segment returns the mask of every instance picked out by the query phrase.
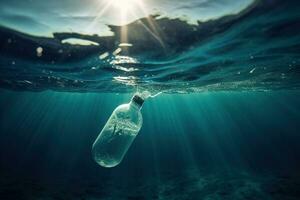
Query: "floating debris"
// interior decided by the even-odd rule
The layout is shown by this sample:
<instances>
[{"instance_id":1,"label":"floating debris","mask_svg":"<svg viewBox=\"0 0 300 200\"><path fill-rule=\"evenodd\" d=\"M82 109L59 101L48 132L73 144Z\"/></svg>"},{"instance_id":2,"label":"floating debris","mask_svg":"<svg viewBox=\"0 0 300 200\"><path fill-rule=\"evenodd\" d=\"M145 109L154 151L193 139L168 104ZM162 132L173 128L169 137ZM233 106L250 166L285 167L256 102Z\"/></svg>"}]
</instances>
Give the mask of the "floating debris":
<instances>
[{"instance_id":1,"label":"floating debris","mask_svg":"<svg viewBox=\"0 0 300 200\"><path fill-rule=\"evenodd\" d=\"M99 46L99 43L92 41L84 39L76 38L67 38L69 39L65 39L61 41L64 44L78 45L85 46L91 46L89 45Z\"/></svg>"},{"instance_id":2,"label":"floating debris","mask_svg":"<svg viewBox=\"0 0 300 200\"><path fill-rule=\"evenodd\" d=\"M110 64L114 65L123 64L134 64L138 63L137 59L133 58L134 57L124 56L116 56L115 59L110 62Z\"/></svg>"},{"instance_id":3,"label":"floating debris","mask_svg":"<svg viewBox=\"0 0 300 200\"><path fill-rule=\"evenodd\" d=\"M121 43L120 42L119 47L132 47L133 45L129 43Z\"/></svg>"},{"instance_id":4,"label":"floating debris","mask_svg":"<svg viewBox=\"0 0 300 200\"><path fill-rule=\"evenodd\" d=\"M36 50L38 58L39 57L41 57L43 53L43 48L42 47L38 47Z\"/></svg>"},{"instance_id":5,"label":"floating debris","mask_svg":"<svg viewBox=\"0 0 300 200\"><path fill-rule=\"evenodd\" d=\"M115 65L115 66L112 67L114 68L122 71L129 72L137 71L140 69L131 67L127 68L123 67L119 65Z\"/></svg>"},{"instance_id":6,"label":"floating debris","mask_svg":"<svg viewBox=\"0 0 300 200\"><path fill-rule=\"evenodd\" d=\"M117 76L112 78L114 79L114 80L121 83L128 85L136 85L136 83L139 78L134 76Z\"/></svg>"},{"instance_id":7,"label":"floating debris","mask_svg":"<svg viewBox=\"0 0 300 200\"><path fill-rule=\"evenodd\" d=\"M248 73L252 74L256 69L257 68L254 68Z\"/></svg>"},{"instance_id":8,"label":"floating debris","mask_svg":"<svg viewBox=\"0 0 300 200\"><path fill-rule=\"evenodd\" d=\"M117 48L113 53L114 56L118 55L122 50L121 48Z\"/></svg>"},{"instance_id":9,"label":"floating debris","mask_svg":"<svg viewBox=\"0 0 300 200\"><path fill-rule=\"evenodd\" d=\"M24 80L24 83L31 84L32 84L32 82L27 80Z\"/></svg>"},{"instance_id":10,"label":"floating debris","mask_svg":"<svg viewBox=\"0 0 300 200\"><path fill-rule=\"evenodd\" d=\"M104 53L99 56L100 61L101 60L102 60L108 57L109 55L109 53L107 52Z\"/></svg>"},{"instance_id":11,"label":"floating debris","mask_svg":"<svg viewBox=\"0 0 300 200\"><path fill-rule=\"evenodd\" d=\"M142 122L143 118L140 110L146 98L143 98L142 93L135 93L131 100L128 104L123 104L117 107L113 112L111 116L106 123L101 132L95 141L92 147L92 151L94 159L100 166L109 168L114 167L120 163L128 150L133 141L139 132L142 126ZM112 148L117 150L112 151ZM119 142L121 138L121 142Z\"/></svg>"}]
</instances>

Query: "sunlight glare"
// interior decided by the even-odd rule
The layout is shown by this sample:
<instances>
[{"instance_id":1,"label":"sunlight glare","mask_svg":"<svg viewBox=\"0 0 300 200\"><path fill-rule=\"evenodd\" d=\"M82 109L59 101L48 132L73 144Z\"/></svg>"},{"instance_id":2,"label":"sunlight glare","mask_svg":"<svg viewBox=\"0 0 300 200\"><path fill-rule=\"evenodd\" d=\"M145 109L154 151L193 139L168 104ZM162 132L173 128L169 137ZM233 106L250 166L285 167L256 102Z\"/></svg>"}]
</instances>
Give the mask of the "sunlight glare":
<instances>
[{"instance_id":1,"label":"sunlight glare","mask_svg":"<svg viewBox=\"0 0 300 200\"><path fill-rule=\"evenodd\" d=\"M121 10L119 11L123 11L125 12L129 10L134 10L134 9L137 5L138 4L138 0L109 0L112 1L112 5L116 8Z\"/></svg>"}]
</instances>

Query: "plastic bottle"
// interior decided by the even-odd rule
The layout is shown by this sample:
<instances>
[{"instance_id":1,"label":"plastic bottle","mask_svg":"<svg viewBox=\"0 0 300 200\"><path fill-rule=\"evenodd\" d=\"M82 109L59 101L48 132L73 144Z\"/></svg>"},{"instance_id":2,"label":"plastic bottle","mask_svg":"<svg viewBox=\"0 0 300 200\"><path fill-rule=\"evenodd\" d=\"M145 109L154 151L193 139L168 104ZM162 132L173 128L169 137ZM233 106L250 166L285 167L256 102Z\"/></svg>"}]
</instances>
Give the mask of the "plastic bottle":
<instances>
[{"instance_id":1,"label":"plastic bottle","mask_svg":"<svg viewBox=\"0 0 300 200\"><path fill-rule=\"evenodd\" d=\"M104 167L113 167L119 164L122 160L142 126L142 115L140 111L144 101L145 97L141 94L137 93L133 97L130 102L131 103L120 105L115 109L102 130L97 138L94 143L92 149L93 156L95 161L100 165Z\"/></svg>"}]
</instances>

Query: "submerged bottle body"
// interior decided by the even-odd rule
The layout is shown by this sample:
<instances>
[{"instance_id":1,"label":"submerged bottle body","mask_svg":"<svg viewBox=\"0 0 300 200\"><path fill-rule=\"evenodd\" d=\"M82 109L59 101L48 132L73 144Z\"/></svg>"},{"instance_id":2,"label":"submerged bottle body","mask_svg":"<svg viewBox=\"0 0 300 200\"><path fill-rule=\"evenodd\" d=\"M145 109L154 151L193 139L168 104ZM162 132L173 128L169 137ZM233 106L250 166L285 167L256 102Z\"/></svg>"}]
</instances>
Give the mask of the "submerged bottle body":
<instances>
[{"instance_id":1,"label":"submerged bottle body","mask_svg":"<svg viewBox=\"0 0 300 200\"><path fill-rule=\"evenodd\" d=\"M95 161L100 165L104 167L113 167L119 164L122 160L142 126L142 116L140 111L141 105L137 104L133 101L129 102L131 103L120 105L115 109L97 138L94 143L92 149L93 156Z\"/></svg>"}]
</instances>

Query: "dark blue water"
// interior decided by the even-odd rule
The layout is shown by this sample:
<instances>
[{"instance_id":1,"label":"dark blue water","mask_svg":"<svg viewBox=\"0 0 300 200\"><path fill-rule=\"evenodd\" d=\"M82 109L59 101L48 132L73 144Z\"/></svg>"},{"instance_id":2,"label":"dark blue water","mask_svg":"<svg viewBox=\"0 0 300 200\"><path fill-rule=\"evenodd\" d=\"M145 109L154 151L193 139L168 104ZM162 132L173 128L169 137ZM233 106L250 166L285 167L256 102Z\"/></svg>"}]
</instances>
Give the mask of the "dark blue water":
<instances>
[{"instance_id":1,"label":"dark blue water","mask_svg":"<svg viewBox=\"0 0 300 200\"><path fill-rule=\"evenodd\" d=\"M0 25L0 200L78 199L141 200L145 199L202 200L300 200L300 94L299 90L300 82L300 5L298 1L265 0L255 2L242 12L195 25L181 20L149 16L122 27L110 26L115 35L107 37L94 36L75 33L55 33L53 38L33 36ZM120 165L110 169L102 168L94 162L91 152L92 144L116 106L129 102L132 95L137 89L163 93L153 98L149 98L143 105L142 112L144 120L142 129ZM83 46L60 43L66 38L78 38L98 42L99 46ZM127 46L120 45L120 29L128 29Z\"/></svg>"},{"instance_id":2,"label":"dark blue water","mask_svg":"<svg viewBox=\"0 0 300 200\"><path fill-rule=\"evenodd\" d=\"M111 169L102 168L94 162L91 153L92 144L114 108L130 99L130 95L44 92L39 93L2 91L0 99L1 112L0 119L0 176L0 196L4 199L212 199L299 199L300 185L300 154L299 123L300 115L299 92L226 92L178 95L161 95L146 101L142 110L144 121L142 129L120 165Z\"/></svg>"}]
</instances>

